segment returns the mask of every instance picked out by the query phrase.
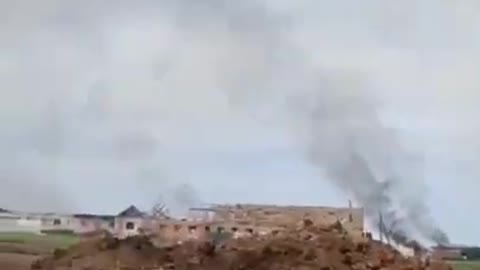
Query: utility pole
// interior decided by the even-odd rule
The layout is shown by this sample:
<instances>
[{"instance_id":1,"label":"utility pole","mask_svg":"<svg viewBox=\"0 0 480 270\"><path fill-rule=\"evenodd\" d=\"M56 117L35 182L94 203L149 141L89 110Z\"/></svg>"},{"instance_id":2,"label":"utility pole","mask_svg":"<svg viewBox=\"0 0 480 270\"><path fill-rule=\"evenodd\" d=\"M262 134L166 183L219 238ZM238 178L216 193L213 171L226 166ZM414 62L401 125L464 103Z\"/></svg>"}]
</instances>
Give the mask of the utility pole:
<instances>
[{"instance_id":1,"label":"utility pole","mask_svg":"<svg viewBox=\"0 0 480 270\"><path fill-rule=\"evenodd\" d=\"M349 214L348 218L350 223L353 222L353 211L352 206L352 202L349 198L348 202L349 206Z\"/></svg>"},{"instance_id":2,"label":"utility pole","mask_svg":"<svg viewBox=\"0 0 480 270\"><path fill-rule=\"evenodd\" d=\"M384 243L383 242L383 220L381 212L379 210L379 220L378 224L379 234L380 242Z\"/></svg>"}]
</instances>

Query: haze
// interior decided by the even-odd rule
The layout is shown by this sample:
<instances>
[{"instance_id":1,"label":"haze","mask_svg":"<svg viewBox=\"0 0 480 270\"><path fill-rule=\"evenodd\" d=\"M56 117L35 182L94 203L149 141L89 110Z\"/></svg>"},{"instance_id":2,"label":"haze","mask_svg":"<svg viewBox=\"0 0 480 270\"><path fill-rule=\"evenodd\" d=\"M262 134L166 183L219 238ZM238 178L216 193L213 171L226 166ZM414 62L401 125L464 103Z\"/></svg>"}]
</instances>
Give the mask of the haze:
<instances>
[{"instance_id":1,"label":"haze","mask_svg":"<svg viewBox=\"0 0 480 270\"><path fill-rule=\"evenodd\" d=\"M402 155L404 192L419 194L424 197L434 219L449 235L453 242L480 244L480 230L473 206L480 202L477 196L480 154L479 132L480 72L480 4L475 1L335 1L222 1L140 1L132 2L106 1L95 3L47 0L40 3L21 1L0 3L0 129L0 207L44 211L116 212L132 203L146 208L159 199L176 206L205 202L246 202L292 204L346 205L350 196L332 182L307 155L311 134L305 116L305 103L321 88L323 93L367 97L384 130L391 130L409 155ZM333 84L318 83L317 76Z\"/></svg>"}]
</instances>

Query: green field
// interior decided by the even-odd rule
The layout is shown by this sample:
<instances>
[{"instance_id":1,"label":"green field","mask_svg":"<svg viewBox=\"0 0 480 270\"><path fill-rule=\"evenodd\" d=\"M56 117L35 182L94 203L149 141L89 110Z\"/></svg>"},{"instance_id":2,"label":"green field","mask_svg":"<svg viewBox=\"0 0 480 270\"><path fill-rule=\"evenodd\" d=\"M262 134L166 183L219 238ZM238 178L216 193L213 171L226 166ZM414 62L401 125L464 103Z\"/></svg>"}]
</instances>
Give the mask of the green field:
<instances>
[{"instance_id":1,"label":"green field","mask_svg":"<svg viewBox=\"0 0 480 270\"><path fill-rule=\"evenodd\" d=\"M449 263L453 266L453 270L480 270L480 261L450 261Z\"/></svg>"},{"instance_id":2,"label":"green field","mask_svg":"<svg viewBox=\"0 0 480 270\"><path fill-rule=\"evenodd\" d=\"M78 237L72 234L45 234L21 233L0 233L0 252L8 252L28 254L42 254L51 252L57 248L66 248L78 242Z\"/></svg>"},{"instance_id":3,"label":"green field","mask_svg":"<svg viewBox=\"0 0 480 270\"><path fill-rule=\"evenodd\" d=\"M46 243L54 245L60 247L67 247L77 242L78 241L78 237L72 234L44 234L22 233L0 233L0 243L14 243L29 244Z\"/></svg>"}]
</instances>

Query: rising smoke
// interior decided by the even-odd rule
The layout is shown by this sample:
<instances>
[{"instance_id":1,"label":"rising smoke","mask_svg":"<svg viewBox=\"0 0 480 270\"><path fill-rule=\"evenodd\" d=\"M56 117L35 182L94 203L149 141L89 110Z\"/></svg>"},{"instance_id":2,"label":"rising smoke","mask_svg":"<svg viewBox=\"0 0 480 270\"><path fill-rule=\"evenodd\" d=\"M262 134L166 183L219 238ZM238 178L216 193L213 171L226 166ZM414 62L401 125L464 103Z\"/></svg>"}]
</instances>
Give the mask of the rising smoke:
<instances>
[{"instance_id":1,"label":"rising smoke","mask_svg":"<svg viewBox=\"0 0 480 270\"><path fill-rule=\"evenodd\" d=\"M307 137L306 149L312 162L327 173L327 178L334 182L337 186L352 196L363 206L372 224L378 224L380 215L393 240L404 242L413 239L438 243L448 242L448 238L431 217L430 211L425 201L426 193L404 193L410 188L415 187L421 191L424 181L420 175L405 170L422 170L421 166L411 166L412 161L405 160L413 156L397 137L394 130L385 127L380 118L377 101L369 88L375 86L367 74L342 70L331 73L314 66L307 60L309 55L295 44L285 32L293 31L287 26L278 23L277 28L270 27L275 16L253 3L238 5L229 2L230 5L215 8L217 14L222 14L232 28L226 33L245 48L256 48L252 52L257 52L263 60L260 65L234 66L242 63L236 58L220 72L222 80L222 88L228 90L232 99L243 104L253 104L263 93L267 93L265 100L273 100L284 92L288 100L294 100L293 108L291 102L280 102L279 110L290 116L284 119L288 127L304 130ZM262 94L249 97L248 91L255 89ZM265 87L273 90L265 92ZM249 22L253 18L254 23Z\"/></svg>"},{"instance_id":2,"label":"rising smoke","mask_svg":"<svg viewBox=\"0 0 480 270\"><path fill-rule=\"evenodd\" d=\"M307 60L309 56L292 42L286 34L280 31L281 25L276 29L271 29L271 24L265 22L272 21L272 14L261 12L264 19L253 27L244 20L249 17L235 17L225 12L218 13L227 15L228 22L242 28L231 30L237 42L254 46L263 56L262 65L244 67L237 70L236 67L225 67L221 74L221 78L227 78L222 86L231 96L241 94L243 103L251 104L256 102L244 90L257 89L261 92L266 88L274 89L263 97L270 101L286 92L286 102L281 103L279 110L286 114L287 126L304 131L307 137L306 149L312 162L327 173L327 178L334 182L337 186L355 198L364 208L372 224L378 224L380 214L393 240L404 242L418 238L425 242L448 243L448 237L435 223L426 204L424 193L404 193L410 188L415 187L421 190L423 186L423 180L420 175L404 170L422 170L406 160L413 155L405 149L393 130L385 127L380 118L375 98L369 88L374 87L367 74L340 70L333 73L315 67ZM251 5L239 6L230 9L241 14L243 9L258 11L260 6ZM269 33L262 39L251 33ZM406 177L415 177L415 179L403 179ZM232 66L240 61L232 61ZM235 101L241 98L234 96ZM290 100L294 100L295 104L291 104Z\"/></svg>"},{"instance_id":3,"label":"rising smoke","mask_svg":"<svg viewBox=\"0 0 480 270\"><path fill-rule=\"evenodd\" d=\"M363 207L372 224L379 224L381 218L388 232L394 240L403 242L413 238L417 238L438 243L448 243L448 237L439 228L431 217L430 210L426 204L425 193L404 192L410 188L422 188L424 181L419 174L404 173L409 170L422 170L421 160L408 161L407 158L413 155L401 144L403 143L396 135L394 130L385 127L382 123L375 105L369 97L368 83L345 84L333 81L327 77L323 79L324 83L315 84L318 89L313 96L309 96L308 103L304 105L306 119L302 123L307 125L308 144L307 149L313 163L324 169L329 179L353 196ZM346 74L341 80L346 81L351 80L350 75ZM349 87L348 91L343 91L342 87ZM405 177L416 177L413 179L405 179Z\"/></svg>"},{"instance_id":4,"label":"rising smoke","mask_svg":"<svg viewBox=\"0 0 480 270\"><path fill-rule=\"evenodd\" d=\"M299 81L298 87L304 87L303 91L291 95L284 109L292 115L290 126L297 130L301 130L300 134L306 143L304 147L311 161L325 172L328 179L356 200L364 208L370 223L376 226L382 221L383 232L391 239L404 244L414 239L427 243L448 243L448 236L435 224L425 200L424 183L421 173L423 163L420 158L414 158L416 154L410 151L392 128L386 127L381 120L378 108L378 103L369 88L374 87L369 76L345 71L337 71L333 74L323 70L312 68L307 61L289 67L296 71L287 75L294 76L292 81ZM413 186L417 191L410 191Z\"/></svg>"}]
</instances>

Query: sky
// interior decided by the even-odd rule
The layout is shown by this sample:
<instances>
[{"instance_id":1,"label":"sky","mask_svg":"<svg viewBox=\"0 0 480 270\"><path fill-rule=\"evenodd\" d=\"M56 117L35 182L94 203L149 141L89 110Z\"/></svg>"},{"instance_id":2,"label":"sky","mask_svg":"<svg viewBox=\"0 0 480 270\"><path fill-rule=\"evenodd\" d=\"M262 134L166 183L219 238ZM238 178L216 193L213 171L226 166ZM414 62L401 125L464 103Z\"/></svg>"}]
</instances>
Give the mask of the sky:
<instances>
[{"instance_id":1,"label":"sky","mask_svg":"<svg viewBox=\"0 0 480 270\"><path fill-rule=\"evenodd\" d=\"M118 212L132 203L148 209L156 200L182 206L194 203L239 202L347 206L349 195L335 185L305 153L309 145L302 116L303 105L294 106L297 99L309 101L317 73L335 84L328 90L343 93L357 92L360 84L385 128L394 130L397 138L417 159L408 169L422 175L422 184L411 183L412 193L425 184L424 196L434 218L454 242L480 244L480 220L472 212L478 203L480 144L478 137L480 126L480 22L478 1L388 1L253 0L235 1L225 0L191 1L185 0L89 2L46 0L41 3L21 0L0 2L0 152L0 207L35 211Z\"/></svg>"}]
</instances>

